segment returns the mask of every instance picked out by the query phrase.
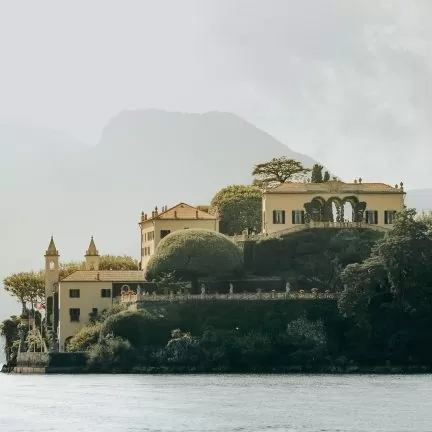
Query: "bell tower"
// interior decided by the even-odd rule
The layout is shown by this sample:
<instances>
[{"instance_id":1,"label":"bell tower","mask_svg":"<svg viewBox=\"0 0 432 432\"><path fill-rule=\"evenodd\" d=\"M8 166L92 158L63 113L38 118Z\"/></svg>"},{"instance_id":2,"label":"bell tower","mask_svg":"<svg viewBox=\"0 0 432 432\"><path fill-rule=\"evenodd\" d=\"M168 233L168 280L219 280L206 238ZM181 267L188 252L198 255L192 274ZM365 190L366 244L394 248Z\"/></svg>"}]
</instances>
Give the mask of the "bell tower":
<instances>
[{"instance_id":1,"label":"bell tower","mask_svg":"<svg viewBox=\"0 0 432 432\"><path fill-rule=\"evenodd\" d=\"M90 242L90 243L85 255L85 266L86 270L95 270L95 271L99 270L100 257L94 241L93 236L92 235Z\"/></svg>"},{"instance_id":2,"label":"bell tower","mask_svg":"<svg viewBox=\"0 0 432 432\"><path fill-rule=\"evenodd\" d=\"M58 292L60 271L59 260L60 256L54 242L53 238L52 236L48 248L45 253L45 288L46 310L46 322L47 330L52 332L52 342L51 349L56 350L57 331L59 315L59 305L58 298L59 294Z\"/></svg>"}]
</instances>

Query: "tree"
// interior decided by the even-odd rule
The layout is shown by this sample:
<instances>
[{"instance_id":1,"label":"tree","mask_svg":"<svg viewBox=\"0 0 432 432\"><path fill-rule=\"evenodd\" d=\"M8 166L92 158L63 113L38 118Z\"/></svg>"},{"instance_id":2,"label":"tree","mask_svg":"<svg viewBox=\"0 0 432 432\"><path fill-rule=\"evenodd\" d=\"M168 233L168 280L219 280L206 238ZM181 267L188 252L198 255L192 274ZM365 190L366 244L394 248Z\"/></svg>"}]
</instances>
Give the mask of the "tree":
<instances>
[{"instance_id":1,"label":"tree","mask_svg":"<svg viewBox=\"0 0 432 432\"><path fill-rule=\"evenodd\" d=\"M311 180L312 183L322 183L323 181L323 173L322 175L323 166L318 164L315 164L312 169Z\"/></svg>"},{"instance_id":2,"label":"tree","mask_svg":"<svg viewBox=\"0 0 432 432\"><path fill-rule=\"evenodd\" d=\"M146 280L157 280L165 275L170 273L175 274L177 278L192 281L193 290L197 291L197 279L204 276L221 277L241 273L243 268L242 255L240 249L230 240L222 234L212 231L196 229L175 231L165 237L158 245L154 254L150 259L146 271Z\"/></svg>"},{"instance_id":3,"label":"tree","mask_svg":"<svg viewBox=\"0 0 432 432\"><path fill-rule=\"evenodd\" d=\"M15 296L22 306L22 312L25 313L26 307L26 303L30 302L33 308L37 300L43 299L45 294L45 285L43 275L42 273L30 272L22 272L13 274L5 278L3 282L4 286L4 289L12 295Z\"/></svg>"},{"instance_id":4,"label":"tree","mask_svg":"<svg viewBox=\"0 0 432 432\"><path fill-rule=\"evenodd\" d=\"M221 233L229 235L239 234L245 229L258 232L261 230L262 210L262 194L260 189L256 186L233 185L221 189L213 198L211 202L210 213L219 217L219 228Z\"/></svg>"},{"instance_id":5,"label":"tree","mask_svg":"<svg viewBox=\"0 0 432 432\"><path fill-rule=\"evenodd\" d=\"M104 255L100 257L99 270L138 270L138 262L130 256L121 256Z\"/></svg>"},{"instance_id":6,"label":"tree","mask_svg":"<svg viewBox=\"0 0 432 432\"><path fill-rule=\"evenodd\" d=\"M293 181L298 181L303 180L306 174L312 170L304 167L301 162L283 157L275 158L267 162L255 165L252 174L255 178L255 185L265 185L269 187L274 187L282 183Z\"/></svg>"},{"instance_id":7,"label":"tree","mask_svg":"<svg viewBox=\"0 0 432 432\"><path fill-rule=\"evenodd\" d=\"M134 258L125 255L123 256L103 255L100 257L99 270L138 270L138 263ZM85 270L85 262L74 262L62 263L60 266L60 280L65 278L71 274L77 271L81 270Z\"/></svg>"},{"instance_id":8,"label":"tree","mask_svg":"<svg viewBox=\"0 0 432 432\"><path fill-rule=\"evenodd\" d=\"M432 236L428 224L421 220L416 220L416 211L413 209L407 209L397 215L395 221L393 229L379 242L378 242L373 254L381 258L385 269L387 273L391 288L396 297L403 301L409 301L408 297L417 297L426 290L432 290Z\"/></svg>"},{"instance_id":9,"label":"tree","mask_svg":"<svg viewBox=\"0 0 432 432\"><path fill-rule=\"evenodd\" d=\"M323 182L328 182L330 179L330 175L328 171L325 171L324 177L323 178Z\"/></svg>"}]
</instances>

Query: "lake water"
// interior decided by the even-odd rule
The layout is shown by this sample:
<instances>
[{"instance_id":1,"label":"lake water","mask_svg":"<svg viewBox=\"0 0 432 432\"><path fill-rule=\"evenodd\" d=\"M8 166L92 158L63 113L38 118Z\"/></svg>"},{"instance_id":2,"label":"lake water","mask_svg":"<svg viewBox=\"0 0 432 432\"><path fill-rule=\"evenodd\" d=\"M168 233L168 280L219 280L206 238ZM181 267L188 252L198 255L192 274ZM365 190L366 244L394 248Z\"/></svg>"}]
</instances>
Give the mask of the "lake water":
<instances>
[{"instance_id":1,"label":"lake water","mask_svg":"<svg viewBox=\"0 0 432 432\"><path fill-rule=\"evenodd\" d=\"M199 432L209 431L218 432L291 431L306 432L355 431L432 432L432 376L381 376L275 375L268 376L234 375L155 376L139 375L14 375L0 374L0 431L8 432L57 431L61 432L98 431Z\"/></svg>"}]
</instances>

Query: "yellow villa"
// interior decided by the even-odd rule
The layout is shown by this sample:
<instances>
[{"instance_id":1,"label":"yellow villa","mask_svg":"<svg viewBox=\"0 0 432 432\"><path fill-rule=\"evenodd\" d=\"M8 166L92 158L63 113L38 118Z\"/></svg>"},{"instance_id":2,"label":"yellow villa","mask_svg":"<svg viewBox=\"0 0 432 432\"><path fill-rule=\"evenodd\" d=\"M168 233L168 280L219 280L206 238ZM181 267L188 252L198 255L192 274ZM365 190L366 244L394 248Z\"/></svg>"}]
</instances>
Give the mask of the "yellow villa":
<instances>
[{"instance_id":1,"label":"yellow villa","mask_svg":"<svg viewBox=\"0 0 432 432\"><path fill-rule=\"evenodd\" d=\"M70 338L74 335L102 310L110 308L115 300L119 298L122 291L139 291L139 287L145 284L143 271L131 271L99 270L100 257L92 237L85 255L85 270L79 270L62 279L60 277L59 253L52 237L45 255L45 287L47 328L54 333L56 339L50 349L64 351Z\"/></svg>"},{"instance_id":2,"label":"yellow villa","mask_svg":"<svg viewBox=\"0 0 432 432\"><path fill-rule=\"evenodd\" d=\"M180 203L171 208L163 207L161 212L158 212L157 206L150 216L143 212L141 216L141 220L139 224L141 233L141 255L140 268L144 270L150 258L154 253L159 241L172 232L185 229L204 229L219 232L219 222L217 217L196 208L185 203Z\"/></svg>"},{"instance_id":3,"label":"yellow villa","mask_svg":"<svg viewBox=\"0 0 432 432\"><path fill-rule=\"evenodd\" d=\"M387 229L392 227L395 214L403 210L405 193L403 188L403 184L392 186L382 183L363 183L360 178L352 183L346 183L336 180L323 183L285 183L271 189L264 189L262 203L262 218L263 222L262 233L269 234L310 226L323 227L332 226L336 227L351 226Z\"/></svg>"}]
</instances>

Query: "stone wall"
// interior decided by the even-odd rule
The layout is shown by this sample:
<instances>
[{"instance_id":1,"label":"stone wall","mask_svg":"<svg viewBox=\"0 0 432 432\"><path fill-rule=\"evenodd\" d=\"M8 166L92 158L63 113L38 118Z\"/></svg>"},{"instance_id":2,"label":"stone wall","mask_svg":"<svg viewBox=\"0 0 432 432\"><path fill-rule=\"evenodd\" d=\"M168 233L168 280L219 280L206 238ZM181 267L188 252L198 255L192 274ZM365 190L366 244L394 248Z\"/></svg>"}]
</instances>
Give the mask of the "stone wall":
<instances>
[{"instance_id":1,"label":"stone wall","mask_svg":"<svg viewBox=\"0 0 432 432\"><path fill-rule=\"evenodd\" d=\"M12 372L17 373L79 373L85 371L87 358L85 353L61 353L53 352L49 353L33 352L22 352L18 354L17 363Z\"/></svg>"}]
</instances>

